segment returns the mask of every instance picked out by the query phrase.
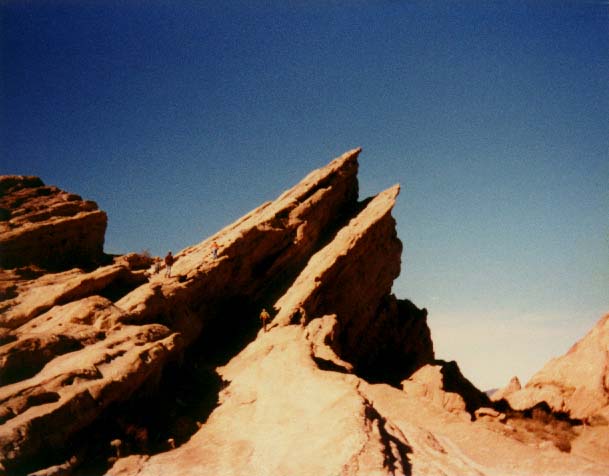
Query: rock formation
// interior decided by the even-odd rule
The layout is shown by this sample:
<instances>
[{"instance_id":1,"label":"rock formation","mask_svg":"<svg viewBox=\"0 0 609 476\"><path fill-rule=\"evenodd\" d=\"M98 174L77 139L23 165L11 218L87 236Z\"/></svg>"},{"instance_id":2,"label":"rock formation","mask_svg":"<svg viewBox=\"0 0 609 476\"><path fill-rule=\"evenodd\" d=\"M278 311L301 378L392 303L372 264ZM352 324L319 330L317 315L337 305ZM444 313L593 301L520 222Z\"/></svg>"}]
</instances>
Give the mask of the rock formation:
<instances>
[{"instance_id":1,"label":"rock formation","mask_svg":"<svg viewBox=\"0 0 609 476\"><path fill-rule=\"evenodd\" d=\"M492 401L499 401L507 398L511 394L517 391L521 390L522 386L518 377L514 376L509 381L508 385L496 391L494 391L490 397Z\"/></svg>"},{"instance_id":2,"label":"rock formation","mask_svg":"<svg viewBox=\"0 0 609 476\"><path fill-rule=\"evenodd\" d=\"M569 444L579 436L568 426L564 433L568 446L531 431L528 423L508 428L511 419L489 407L490 401L461 374L456 363L435 361L426 310L391 294L391 285L400 272L401 247L391 212L400 189L396 185L368 200L358 201L357 162L360 150L356 148L314 172L272 202L268 202L201 243L177 253L172 278L146 272L150 260L130 254L91 271L74 269L49 274L30 267L0 271L0 463L8 474L139 475L272 475L340 474L345 475L493 475L606 474L609 470L603 447L590 453L588 444ZM267 333L261 330L257 315L264 306L274 314ZM220 245L217 259L212 256L212 242Z\"/></svg>"},{"instance_id":3,"label":"rock formation","mask_svg":"<svg viewBox=\"0 0 609 476\"><path fill-rule=\"evenodd\" d=\"M12 176L1 176L0 181L0 267L11 268L32 264L51 269L67 269L74 266L91 266L99 263L103 256L103 246L107 220L106 214L98 208L95 202L84 200L78 195L64 192L53 186L46 186L38 177Z\"/></svg>"},{"instance_id":4,"label":"rock formation","mask_svg":"<svg viewBox=\"0 0 609 476\"><path fill-rule=\"evenodd\" d=\"M567 413L571 418L588 420L598 416L609 421L609 314L600 319L593 329L570 349L565 355L551 360L539 372L534 375L524 388L513 391L504 396L513 408L518 409L530 408L541 402L546 402L553 411Z\"/></svg>"},{"instance_id":5,"label":"rock formation","mask_svg":"<svg viewBox=\"0 0 609 476\"><path fill-rule=\"evenodd\" d=\"M472 383L463 376L456 362L435 361L422 367L409 378L403 381L401 385L405 392L428 399L437 405L451 412L460 413L467 412L471 415L475 415L475 411L480 408L490 406L490 401L486 394L477 389Z\"/></svg>"}]
</instances>

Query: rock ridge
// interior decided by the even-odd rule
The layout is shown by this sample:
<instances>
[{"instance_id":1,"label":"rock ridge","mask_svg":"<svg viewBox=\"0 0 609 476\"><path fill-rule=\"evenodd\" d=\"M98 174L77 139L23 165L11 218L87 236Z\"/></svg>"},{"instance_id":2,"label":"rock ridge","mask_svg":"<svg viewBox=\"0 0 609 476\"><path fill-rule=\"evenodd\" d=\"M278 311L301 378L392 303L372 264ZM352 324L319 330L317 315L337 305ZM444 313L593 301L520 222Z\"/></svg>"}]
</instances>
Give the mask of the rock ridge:
<instances>
[{"instance_id":1,"label":"rock ridge","mask_svg":"<svg viewBox=\"0 0 609 476\"><path fill-rule=\"evenodd\" d=\"M139 476L167 474L210 476L340 474L344 476L405 475L413 476L609 475L609 448L602 444L604 426L573 428L574 422L557 422L541 413L536 424L493 409L487 398L463 376L455 362L436 361L425 309L392 294L392 282L401 273L401 245L392 213L400 188L396 185L364 201L358 197L358 159L361 149L352 149L314 172L272 201L267 202L200 243L177 252L171 278L148 271L150 257L133 254L114 258L96 268L44 270L32 265L0 270L0 469L10 475ZM43 183L34 177L0 179L0 189L35 189ZM267 332L260 327L258 315L263 306L274 314ZM560 430L556 435L546 435L551 424ZM3 216L19 217L9 207ZM211 253L217 243L217 259Z\"/></svg>"},{"instance_id":2,"label":"rock ridge","mask_svg":"<svg viewBox=\"0 0 609 476\"><path fill-rule=\"evenodd\" d=\"M407 359L398 366L402 377L415 361L427 361L433 353L424 314L415 319L401 316L425 338L405 352L405 339L398 339L368 362L367 352L349 350L352 345L365 349L366 323L378 316L390 321L407 308L389 294L393 279L399 274L401 245L390 213L400 188L396 186L363 203L358 202L357 159L361 149L353 149L312 173L272 202L266 203L201 243L177 253L173 279L157 275L143 281L144 272L126 258L90 272L74 270L18 281L17 291L8 292L1 320L5 344L0 349L4 384L0 389L3 425L0 431L1 462L8 468L30 464L33 457L50 458L49 453L59 450L118 406L166 391L167 369L182 365L185 355L207 367L225 363L238 349L255 337L259 325L253 316L263 306L270 307L289 288L298 295L299 281L331 278L335 282L324 285L322 297L304 299L312 314L332 311L338 318L337 340L331 343L340 356L353 361L357 369L380 364L392 351ZM352 317L348 301L340 298L340 286L359 286L357 300L359 318ZM210 259L212 241L220 245L219 259ZM308 264L324 267L327 259L333 263L326 275ZM279 308L289 315L296 312L283 300ZM68 424L63 420L76 413L80 417ZM366 274L376 286L366 290ZM288 325L279 314L274 325ZM36 179L24 182L38 186ZM306 278L299 278L304 269Z\"/></svg>"}]
</instances>

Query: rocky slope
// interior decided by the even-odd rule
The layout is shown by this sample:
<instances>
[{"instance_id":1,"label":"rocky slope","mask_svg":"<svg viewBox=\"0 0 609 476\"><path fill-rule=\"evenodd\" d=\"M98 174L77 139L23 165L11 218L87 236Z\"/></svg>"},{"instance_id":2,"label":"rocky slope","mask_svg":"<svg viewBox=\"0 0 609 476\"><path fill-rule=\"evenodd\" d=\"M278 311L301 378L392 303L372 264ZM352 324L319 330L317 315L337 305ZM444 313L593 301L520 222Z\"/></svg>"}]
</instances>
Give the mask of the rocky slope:
<instances>
[{"instance_id":1,"label":"rocky slope","mask_svg":"<svg viewBox=\"0 0 609 476\"><path fill-rule=\"evenodd\" d=\"M1 176L0 184L0 267L14 267L32 264L54 269L67 269L73 266L89 266L97 264L102 260L104 238L107 222L106 214L98 208L95 202L84 200L78 195L61 191L57 187L47 186L37 177L14 176Z\"/></svg>"},{"instance_id":2,"label":"rocky slope","mask_svg":"<svg viewBox=\"0 0 609 476\"><path fill-rule=\"evenodd\" d=\"M530 408L541 402L546 402L554 411L567 413L571 418L592 420L597 417L609 421L609 315L605 315L590 332L574 345L565 355L551 360L521 389L516 387L495 397L496 399L505 398L514 409Z\"/></svg>"},{"instance_id":3,"label":"rocky slope","mask_svg":"<svg viewBox=\"0 0 609 476\"><path fill-rule=\"evenodd\" d=\"M608 474L608 454L602 445L591 452L589 441L598 441L591 429L557 424L549 414L543 422L520 415L501 413L460 372L455 362L435 361L426 310L391 295L391 285L400 272L401 247L391 212L399 192L397 185L368 200L358 201L357 162L360 150L356 148L314 172L272 202L266 203L202 243L177 253L172 277L146 274L147 258L129 254L92 271L77 269L48 274L32 268L13 268L0 271L0 344L0 463L8 474L141 475L289 475L297 474L388 475L493 475ZM265 306L274 315L267 332L261 331L257 313ZM560 429L550 435L540 430L549 424ZM220 246L218 259L211 257L212 242Z\"/></svg>"}]
</instances>

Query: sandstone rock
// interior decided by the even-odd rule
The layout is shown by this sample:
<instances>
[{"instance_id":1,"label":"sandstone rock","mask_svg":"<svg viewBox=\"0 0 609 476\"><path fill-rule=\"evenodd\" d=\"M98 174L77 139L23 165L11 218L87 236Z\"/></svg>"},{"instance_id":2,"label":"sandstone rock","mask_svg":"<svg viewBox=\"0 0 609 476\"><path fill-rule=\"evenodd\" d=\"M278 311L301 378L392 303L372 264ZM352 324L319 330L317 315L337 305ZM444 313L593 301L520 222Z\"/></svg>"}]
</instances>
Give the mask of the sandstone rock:
<instances>
[{"instance_id":1,"label":"sandstone rock","mask_svg":"<svg viewBox=\"0 0 609 476\"><path fill-rule=\"evenodd\" d=\"M505 421L507 417L505 414L498 411L492 408L486 407L482 407L474 411L474 415L476 420L482 418L489 418L496 419L499 421Z\"/></svg>"},{"instance_id":2,"label":"sandstone rock","mask_svg":"<svg viewBox=\"0 0 609 476\"><path fill-rule=\"evenodd\" d=\"M531 379L522 390L509 393L506 398L513 408L521 410L532 407L544 400L555 412L564 412L577 419L588 419L596 414L609 413L609 315L605 315L590 332L573 346L565 355L551 360L536 374Z\"/></svg>"},{"instance_id":3,"label":"sandstone rock","mask_svg":"<svg viewBox=\"0 0 609 476\"><path fill-rule=\"evenodd\" d=\"M0 435L3 464L15 467L43 450L43 441L53 441L44 451L56 450L79 431L96 421L109 407L126 401L160 378L168 362L179 362L186 348L199 339L213 363L222 357L239 339L253 339L257 309L284 292L312 255L330 239L353 217L351 227L366 239L355 254L343 249L341 281L336 281L334 286L345 286L352 278L348 275L358 269L372 269L371 278L379 280L380 286L366 297L366 288L361 288L359 302L366 311L359 323L358 338L363 346L365 321L381 308L379 315L389 315L388 309L400 309L400 304L384 296L400 268L390 261L399 257L400 244L395 235L394 222L389 213L397 188L372 201L361 214L357 202L357 157L359 149L343 155L324 168L314 172L274 202L265 204L208 240L176 254L175 279L156 275L142 285L130 259L117 259L116 263L88 273L78 270L38 277L18 283L19 292L10 293L1 322L9 331L9 341L0 351L5 363L4 377L13 384L0 388L0 402L8 409ZM366 253L366 247L373 245L374 239L387 243L392 252L384 256L380 252ZM213 240L221 246L218 259L210 258L210 245ZM411 348L409 363L418 361ZM76 413L80 417L68 422L65 418ZM423 315L418 328L427 326ZM338 295L331 285L326 290ZM346 372L351 364L343 361Z\"/></svg>"},{"instance_id":4,"label":"sandstone rock","mask_svg":"<svg viewBox=\"0 0 609 476\"><path fill-rule=\"evenodd\" d=\"M99 210L95 202L83 200L80 196L61 191L57 187L45 186L39 178L18 176L0 176L0 267L9 268L34 264L47 268L58 269L67 269L73 266L90 266L100 262L103 257L103 247L107 218L105 213Z\"/></svg>"},{"instance_id":5,"label":"sandstone rock","mask_svg":"<svg viewBox=\"0 0 609 476\"><path fill-rule=\"evenodd\" d=\"M407 474L406 448L398 432L384 421L365 398L357 390L357 377L320 371L310 357L310 347L298 325L273 329L260 337L220 371L224 379L232 382L220 395L221 404L197 433L188 442L172 451L145 459L119 461L108 474L157 474L171 472L178 474L221 474L225 476L248 474L372 474L384 468L397 474Z\"/></svg>"},{"instance_id":6,"label":"sandstone rock","mask_svg":"<svg viewBox=\"0 0 609 476\"><path fill-rule=\"evenodd\" d=\"M381 193L368 203L365 208L342 229L330 243L311 258L292 286L277 302L275 306L278 311L273 325L286 325L295 322L297 310L303 308L309 318L329 314L337 315L337 327L331 345L340 358L352 363L358 372L373 379L378 378L397 382L425 363L433 360L433 347L426 321L427 312L406 301L398 301L390 292L393 280L399 275L401 244L395 233L395 221L390 215L400 188L396 186Z\"/></svg>"},{"instance_id":7,"label":"sandstone rock","mask_svg":"<svg viewBox=\"0 0 609 476\"><path fill-rule=\"evenodd\" d=\"M410 377L402 382L402 387L405 392L431 400L435 404L451 412L458 413L469 413L468 418L473 415L476 410L489 403L489 398L464 377L461 373L456 362L437 361L421 368Z\"/></svg>"},{"instance_id":8,"label":"sandstone rock","mask_svg":"<svg viewBox=\"0 0 609 476\"><path fill-rule=\"evenodd\" d=\"M482 421L474 423L437 406L431 401L385 384L370 384L355 375L331 369L324 371L317 365L312 350L318 333L312 328L332 330L333 316L312 319L305 329L298 325L278 326L259 336L219 371L227 385L220 393L219 405L191 439L173 450L150 456L135 456L119 459L108 472L109 476L176 474L223 475L282 475L339 474L353 476L388 475L438 476L565 475L597 476L609 469L609 465L558 452L552 445L540 451L541 439L530 446L495 432Z\"/></svg>"},{"instance_id":9,"label":"sandstone rock","mask_svg":"<svg viewBox=\"0 0 609 476\"><path fill-rule=\"evenodd\" d=\"M466 405L462 396L454 392L445 391L441 365L427 365L420 369L408 379L402 382L402 387L405 392L414 396L428 399L440 407L452 412L466 414Z\"/></svg>"},{"instance_id":10,"label":"sandstone rock","mask_svg":"<svg viewBox=\"0 0 609 476\"><path fill-rule=\"evenodd\" d=\"M113 263L91 271L73 270L50 274L34 267L0 270L0 422L0 463L9 474L55 474L64 470L87 475L177 474L218 475L289 475L334 474L362 476L387 475L535 475L578 474L588 476L609 473L602 446L584 458L538 447L544 441L532 434L528 446L497 430L494 417L470 422L470 414L489 403L460 373L456 363L435 362L426 311L391 294L391 284L399 273L401 246L391 214L399 189L395 186L364 202L357 202L357 148L313 173L272 202L266 203L201 243L178 252L172 278L143 273L150 261L137 255L116 258ZM268 333L260 330L257 315L262 307L278 311ZM212 258L212 242L219 244L218 259Z\"/></svg>"},{"instance_id":11,"label":"sandstone rock","mask_svg":"<svg viewBox=\"0 0 609 476\"><path fill-rule=\"evenodd\" d=\"M499 401L506 398L509 395L517 391L521 390L521 384L517 376L513 376L510 380L507 386L494 392L490 397L492 401Z\"/></svg>"},{"instance_id":12,"label":"sandstone rock","mask_svg":"<svg viewBox=\"0 0 609 476\"><path fill-rule=\"evenodd\" d=\"M124 265L114 264L99 268L91 272L87 272L77 269L59 273L48 274L34 280L13 280L15 286L19 291L15 296L0 302L3 310L0 316L0 326L13 329L20 326L54 306L67 303L85 297L93 295L100 295L115 299L148 281L143 273L134 272Z\"/></svg>"}]
</instances>

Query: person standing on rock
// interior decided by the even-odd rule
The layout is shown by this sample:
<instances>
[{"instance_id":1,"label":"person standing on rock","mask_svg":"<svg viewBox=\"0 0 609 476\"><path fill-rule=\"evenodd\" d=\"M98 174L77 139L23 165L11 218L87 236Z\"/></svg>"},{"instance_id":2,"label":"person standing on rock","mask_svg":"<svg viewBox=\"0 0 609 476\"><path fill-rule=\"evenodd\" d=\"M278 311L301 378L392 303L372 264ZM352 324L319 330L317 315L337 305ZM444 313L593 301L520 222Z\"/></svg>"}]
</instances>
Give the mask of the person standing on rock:
<instances>
[{"instance_id":1,"label":"person standing on rock","mask_svg":"<svg viewBox=\"0 0 609 476\"><path fill-rule=\"evenodd\" d=\"M219 246L218 245L216 241L213 241L211 245L212 255L213 259L217 259L218 257Z\"/></svg>"},{"instance_id":2,"label":"person standing on rock","mask_svg":"<svg viewBox=\"0 0 609 476\"><path fill-rule=\"evenodd\" d=\"M260 314L260 318L264 332L268 331L267 330L266 325L267 327L267 322L270 318L270 316L268 312L267 312L265 308L263 308Z\"/></svg>"},{"instance_id":3,"label":"person standing on rock","mask_svg":"<svg viewBox=\"0 0 609 476\"><path fill-rule=\"evenodd\" d=\"M164 260L166 267L166 277L171 277L171 269L174 262L174 256L173 256L171 251L170 250L166 256L165 256Z\"/></svg>"}]
</instances>

